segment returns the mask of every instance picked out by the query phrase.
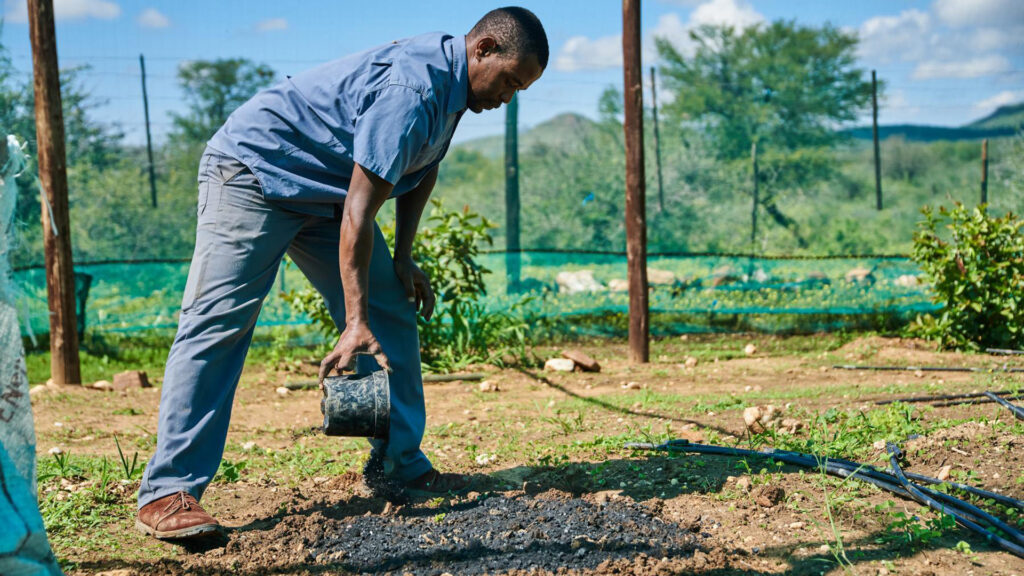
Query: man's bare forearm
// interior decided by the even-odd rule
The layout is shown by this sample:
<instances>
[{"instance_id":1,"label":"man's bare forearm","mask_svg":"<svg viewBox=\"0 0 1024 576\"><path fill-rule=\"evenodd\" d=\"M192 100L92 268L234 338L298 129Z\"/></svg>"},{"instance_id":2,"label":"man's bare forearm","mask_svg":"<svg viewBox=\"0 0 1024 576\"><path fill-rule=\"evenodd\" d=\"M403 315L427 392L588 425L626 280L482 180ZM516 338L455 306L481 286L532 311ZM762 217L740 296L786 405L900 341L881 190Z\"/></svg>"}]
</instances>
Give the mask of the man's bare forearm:
<instances>
[{"instance_id":1,"label":"man's bare forearm","mask_svg":"<svg viewBox=\"0 0 1024 576\"><path fill-rule=\"evenodd\" d=\"M340 231L339 254L339 266L344 295L347 326L368 324L368 300L367 296L369 271L374 239L374 219L382 204L390 195L393 186L386 181L356 165L345 202Z\"/></svg>"},{"instance_id":2,"label":"man's bare forearm","mask_svg":"<svg viewBox=\"0 0 1024 576\"><path fill-rule=\"evenodd\" d=\"M416 188L400 196L396 201L396 228L394 256L396 260L400 258L411 257L413 241L423 212L437 179L437 167L427 174Z\"/></svg>"}]
</instances>

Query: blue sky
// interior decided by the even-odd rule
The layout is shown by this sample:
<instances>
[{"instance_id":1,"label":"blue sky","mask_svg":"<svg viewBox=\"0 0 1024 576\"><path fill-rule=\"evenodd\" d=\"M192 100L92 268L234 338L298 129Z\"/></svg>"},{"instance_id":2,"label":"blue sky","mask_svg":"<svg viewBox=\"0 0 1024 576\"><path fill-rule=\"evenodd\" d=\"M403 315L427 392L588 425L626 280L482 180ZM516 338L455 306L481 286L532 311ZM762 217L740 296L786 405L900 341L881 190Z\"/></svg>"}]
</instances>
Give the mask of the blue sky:
<instances>
[{"instance_id":1,"label":"blue sky","mask_svg":"<svg viewBox=\"0 0 1024 576\"><path fill-rule=\"evenodd\" d=\"M144 135L138 55L146 54L151 116L156 139L163 138L170 125L169 112L181 109L181 94L175 82L175 70L182 60L240 56L271 65L280 75L291 74L339 56L402 37L433 30L462 34L487 10L508 3L470 0L356 2L348 0L216 0L210 1L55 0L60 65L89 64L84 83L102 104L97 113L101 120L119 123L130 143L143 143ZM861 33L860 65L875 69L889 85L879 113L882 123L922 123L956 126L989 113L998 105L1024 100L1024 0L660 0L648 0L642 4L646 65L656 63L651 39L655 34L673 39L684 52L688 49L685 30L699 23L723 23L741 27L778 19L792 19L805 24L831 23ZM621 85L621 2L614 0L522 0L545 24L551 46L551 64L542 79L521 96L520 122L527 128L565 111L595 116L597 98L606 85ZM1 39L19 69L28 75L31 63L24 0L0 0L4 22ZM464 117L456 141L503 131L503 110Z\"/></svg>"}]
</instances>

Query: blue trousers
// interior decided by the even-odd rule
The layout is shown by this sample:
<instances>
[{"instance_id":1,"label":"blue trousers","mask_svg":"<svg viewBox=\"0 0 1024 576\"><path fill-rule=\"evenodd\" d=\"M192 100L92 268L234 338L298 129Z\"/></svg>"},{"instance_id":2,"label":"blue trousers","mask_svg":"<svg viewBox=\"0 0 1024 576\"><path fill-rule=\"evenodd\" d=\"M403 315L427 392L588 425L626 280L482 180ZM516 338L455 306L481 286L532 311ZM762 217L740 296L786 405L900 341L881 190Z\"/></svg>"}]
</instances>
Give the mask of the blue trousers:
<instances>
[{"instance_id":1,"label":"blue trousers","mask_svg":"<svg viewBox=\"0 0 1024 576\"><path fill-rule=\"evenodd\" d=\"M338 328L344 329L345 312L338 258L340 219L304 214L264 198L257 178L239 161L208 149L200 163L197 238L184 293L178 329L167 360L161 396L156 450L144 472L138 496L139 506L182 490L199 499L216 472L222 459L235 391L263 300L273 286L282 257L287 253L323 297ZM415 304L409 302L393 268L392 256L377 226L369 273L369 324L391 364L391 421L388 442L371 440L373 450L384 458L385 468L400 480L408 481L430 470L431 464L419 448L425 425L425 416ZM360 371L378 368L373 357L359 357Z\"/></svg>"}]
</instances>

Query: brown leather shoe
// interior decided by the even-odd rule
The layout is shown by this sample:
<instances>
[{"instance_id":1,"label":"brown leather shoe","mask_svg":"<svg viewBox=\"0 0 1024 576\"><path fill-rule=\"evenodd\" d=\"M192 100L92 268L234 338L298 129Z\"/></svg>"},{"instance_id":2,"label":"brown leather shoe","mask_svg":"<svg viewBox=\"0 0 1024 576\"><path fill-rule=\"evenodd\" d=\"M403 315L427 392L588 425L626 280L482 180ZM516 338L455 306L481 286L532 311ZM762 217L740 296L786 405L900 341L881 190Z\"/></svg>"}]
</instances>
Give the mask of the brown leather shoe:
<instances>
[{"instance_id":1,"label":"brown leather shoe","mask_svg":"<svg viewBox=\"0 0 1024 576\"><path fill-rule=\"evenodd\" d=\"M219 532L221 527L217 520L207 513L191 495L182 491L175 494L158 499L142 507L138 512L136 527L141 531L158 539L177 539L201 537L212 532Z\"/></svg>"}]
</instances>

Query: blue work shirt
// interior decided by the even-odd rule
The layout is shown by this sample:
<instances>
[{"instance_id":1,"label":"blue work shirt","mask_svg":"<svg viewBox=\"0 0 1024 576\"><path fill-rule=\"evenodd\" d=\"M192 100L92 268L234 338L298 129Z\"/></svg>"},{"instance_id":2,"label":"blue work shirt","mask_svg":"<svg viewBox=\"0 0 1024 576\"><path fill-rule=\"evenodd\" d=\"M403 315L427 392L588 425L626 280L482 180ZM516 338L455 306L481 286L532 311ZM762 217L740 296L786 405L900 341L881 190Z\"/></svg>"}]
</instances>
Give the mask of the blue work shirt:
<instances>
[{"instance_id":1,"label":"blue work shirt","mask_svg":"<svg viewBox=\"0 0 1024 576\"><path fill-rule=\"evenodd\" d=\"M242 161L259 179L265 199L280 201L297 210L328 216L344 201L356 163L394 185L393 197L412 190L444 157L459 119L467 106L468 84L467 57L464 35L455 37L442 33L429 33L384 45L327 63L287 79L272 87L264 89L234 111L209 142L209 146Z\"/></svg>"}]
</instances>

